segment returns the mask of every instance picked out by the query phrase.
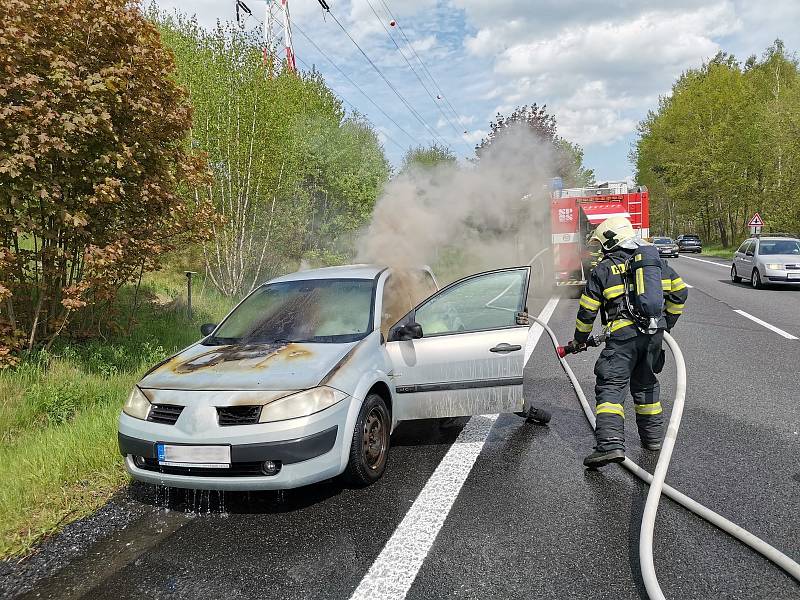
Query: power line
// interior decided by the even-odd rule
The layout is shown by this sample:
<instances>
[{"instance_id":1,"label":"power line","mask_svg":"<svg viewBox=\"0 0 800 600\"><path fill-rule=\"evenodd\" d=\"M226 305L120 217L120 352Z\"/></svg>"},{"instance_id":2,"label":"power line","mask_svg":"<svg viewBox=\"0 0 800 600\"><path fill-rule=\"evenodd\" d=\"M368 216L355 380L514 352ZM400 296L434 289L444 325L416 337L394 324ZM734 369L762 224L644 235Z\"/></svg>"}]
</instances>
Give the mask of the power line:
<instances>
[{"instance_id":1,"label":"power line","mask_svg":"<svg viewBox=\"0 0 800 600\"><path fill-rule=\"evenodd\" d=\"M367 94L362 87L357 84L327 53L320 48L308 34L294 21L293 25L298 31L332 66L354 87L378 110L403 133L416 144L421 145L418 139L412 135L405 129Z\"/></svg>"},{"instance_id":2,"label":"power line","mask_svg":"<svg viewBox=\"0 0 800 600\"><path fill-rule=\"evenodd\" d=\"M312 40L296 22L292 22L292 26L305 38L314 46L316 50L326 58L347 80L354 87L379 111L388 119L415 144L422 145L419 140L410 134L401 126L382 108L356 83ZM383 135L401 150L405 152L408 148L403 146L384 132ZM341 94L336 92L340 97L356 111L359 110ZM309 70L311 70L307 63L298 57L295 57ZM263 21L254 16L252 17L263 26Z\"/></svg>"},{"instance_id":3,"label":"power line","mask_svg":"<svg viewBox=\"0 0 800 600\"><path fill-rule=\"evenodd\" d=\"M442 97L459 124L462 125L462 119L458 112L446 96L442 88L433 76L425 63L419 55L404 30L399 20L396 19L385 0L379 0L392 19L396 22L398 29L411 51L418 61L438 92Z\"/></svg>"},{"instance_id":4,"label":"power line","mask_svg":"<svg viewBox=\"0 0 800 600\"><path fill-rule=\"evenodd\" d=\"M432 135L433 139L441 143L445 146L447 145L419 114L383 73L380 69L357 42L334 14L329 9L328 13L340 28L355 46L371 66L398 98L408 109L412 114L428 132Z\"/></svg>"},{"instance_id":5,"label":"power line","mask_svg":"<svg viewBox=\"0 0 800 600\"><path fill-rule=\"evenodd\" d=\"M455 133L457 138L462 135L455 126L447 113L445 113L441 106L437 101L435 97L406 56L383 21L370 0L366 0L369 7L376 18L394 45L396 49L424 89L442 115ZM467 145L469 151L473 149Z\"/></svg>"},{"instance_id":6,"label":"power line","mask_svg":"<svg viewBox=\"0 0 800 600\"><path fill-rule=\"evenodd\" d=\"M342 94L334 89L330 84L327 84L330 89L340 97L343 102L350 106L353 112L358 113L358 108ZM401 151L405 152L407 148L401 145L390 136L384 132L381 132L386 139L396 145ZM314 67L310 67L301 57L295 57L308 71L312 71Z\"/></svg>"}]
</instances>

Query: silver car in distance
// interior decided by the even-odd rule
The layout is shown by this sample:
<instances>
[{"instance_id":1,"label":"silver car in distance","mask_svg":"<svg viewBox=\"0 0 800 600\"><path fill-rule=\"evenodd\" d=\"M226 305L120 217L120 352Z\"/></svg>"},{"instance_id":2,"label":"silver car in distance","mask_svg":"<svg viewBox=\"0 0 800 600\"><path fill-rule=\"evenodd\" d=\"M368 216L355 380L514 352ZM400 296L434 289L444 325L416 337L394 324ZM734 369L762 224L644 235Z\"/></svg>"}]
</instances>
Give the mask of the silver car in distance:
<instances>
[{"instance_id":1,"label":"silver car in distance","mask_svg":"<svg viewBox=\"0 0 800 600\"><path fill-rule=\"evenodd\" d=\"M731 267L731 280L738 284L742 279L749 280L753 288L759 289L768 284L778 284L800 285L800 242L797 238L785 236L765 236L751 238L742 243L734 254Z\"/></svg>"},{"instance_id":2,"label":"silver car in distance","mask_svg":"<svg viewBox=\"0 0 800 600\"><path fill-rule=\"evenodd\" d=\"M128 472L134 479L172 487L223 490L288 489L343 475L356 485L368 485L381 477L386 467L392 429L402 420L522 411L523 350L528 334L526 304L530 267L503 269L469 276L439 290L429 269L392 269L370 264L301 271L266 282L241 301L219 325L203 325L204 338L151 369L133 389L119 418L119 445Z\"/></svg>"}]
</instances>

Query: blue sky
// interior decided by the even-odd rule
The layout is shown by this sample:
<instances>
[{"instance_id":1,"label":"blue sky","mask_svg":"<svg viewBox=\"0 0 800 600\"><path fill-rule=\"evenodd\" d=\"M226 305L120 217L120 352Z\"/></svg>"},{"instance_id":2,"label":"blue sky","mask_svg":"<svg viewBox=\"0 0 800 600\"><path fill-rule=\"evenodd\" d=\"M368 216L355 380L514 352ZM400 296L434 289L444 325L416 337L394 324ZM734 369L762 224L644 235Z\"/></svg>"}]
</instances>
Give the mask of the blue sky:
<instances>
[{"instance_id":1,"label":"blue sky","mask_svg":"<svg viewBox=\"0 0 800 600\"><path fill-rule=\"evenodd\" d=\"M419 118L390 90L331 18L326 18L317 0L290 0L296 54L305 64L317 66L333 89L372 121L383 137L387 153L396 166L408 146L431 143L435 139L447 144L461 157L469 156L497 111L508 114L515 106L537 102L557 117L560 135L585 147L585 165L594 169L598 179L621 179L633 173L628 157L638 123L683 70L700 65L722 48L744 60L750 53L759 55L779 36L791 52L800 48L800 0L747 1L743 0L600 1L590 0L327 0L333 12L417 114ZM211 28L218 20L235 19L234 0L157 0L162 8L196 15L200 23ZM397 126L360 93L299 32L304 31L395 122ZM409 49L398 27L391 27L388 6L443 93L442 99ZM387 28L428 87L426 92L383 27ZM263 19L265 0L244 0L258 18ZM245 26L256 29L262 26L252 17Z\"/></svg>"}]
</instances>

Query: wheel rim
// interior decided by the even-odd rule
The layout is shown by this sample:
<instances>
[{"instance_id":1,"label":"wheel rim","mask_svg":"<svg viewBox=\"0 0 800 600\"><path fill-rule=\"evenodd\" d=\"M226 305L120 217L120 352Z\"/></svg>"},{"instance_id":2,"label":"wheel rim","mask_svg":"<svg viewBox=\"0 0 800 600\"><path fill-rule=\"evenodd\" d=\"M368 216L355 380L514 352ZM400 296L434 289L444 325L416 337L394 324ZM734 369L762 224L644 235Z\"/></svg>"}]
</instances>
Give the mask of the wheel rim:
<instances>
[{"instance_id":1,"label":"wheel rim","mask_svg":"<svg viewBox=\"0 0 800 600\"><path fill-rule=\"evenodd\" d=\"M376 471L380 469L385 461L386 455L388 436L388 429L386 423L385 414L377 407L373 407L368 414L364 423L363 448L363 455L366 466L372 471Z\"/></svg>"},{"instance_id":2,"label":"wheel rim","mask_svg":"<svg viewBox=\"0 0 800 600\"><path fill-rule=\"evenodd\" d=\"M759 286L760 282L760 275L758 271L754 270L752 278L752 283L753 287L757 288Z\"/></svg>"},{"instance_id":3,"label":"wheel rim","mask_svg":"<svg viewBox=\"0 0 800 600\"><path fill-rule=\"evenodd\" d=\"M735 266L732 266L731 271L731 279L734 280L735 280L736 276L736 270Z\"/></svg>"}]
</instances>

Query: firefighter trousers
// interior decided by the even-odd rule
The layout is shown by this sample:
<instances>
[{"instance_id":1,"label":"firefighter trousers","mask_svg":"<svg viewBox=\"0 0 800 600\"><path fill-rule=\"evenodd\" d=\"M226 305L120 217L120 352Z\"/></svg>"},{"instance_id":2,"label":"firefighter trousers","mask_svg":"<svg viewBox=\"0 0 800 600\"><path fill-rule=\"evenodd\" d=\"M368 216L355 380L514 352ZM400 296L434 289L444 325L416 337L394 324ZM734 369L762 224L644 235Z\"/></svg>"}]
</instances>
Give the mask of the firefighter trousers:
<instances>
[{"instance_id":1,"label":"firefighter trousers","mask_svg":"<svg viewBox=\"0 0 800 600\"><path fill-rule=\"evenodd\" d=\"M637 426L642 443L661 441L663 425L662 408L659 399L660 386L654 368L660 370L658 362L662 354L663 330L651 335L639 333L634 337L622 340L609 338L596 363L594 371L596 376L596 449L602 452L624 448L624 400L629 385L634 402Z\"/></svg>"}]
</instances>

